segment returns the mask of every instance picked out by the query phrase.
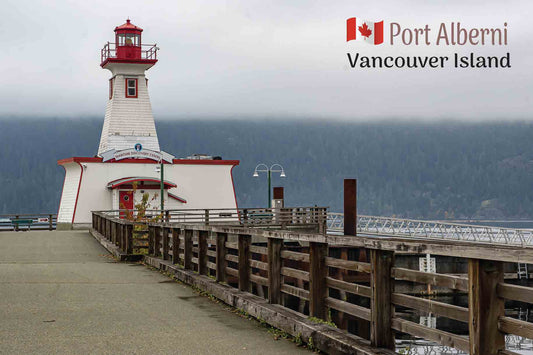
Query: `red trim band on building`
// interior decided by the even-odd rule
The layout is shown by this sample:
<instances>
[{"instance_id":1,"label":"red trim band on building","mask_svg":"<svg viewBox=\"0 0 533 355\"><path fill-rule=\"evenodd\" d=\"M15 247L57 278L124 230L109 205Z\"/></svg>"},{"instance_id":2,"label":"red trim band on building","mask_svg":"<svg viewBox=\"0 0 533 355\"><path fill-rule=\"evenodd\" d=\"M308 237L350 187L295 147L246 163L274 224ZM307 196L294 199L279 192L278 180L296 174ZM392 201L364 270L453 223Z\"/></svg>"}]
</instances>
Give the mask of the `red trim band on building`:
<instances>
[{"instance_id":1,"label":"red trim band on building","mask_svg":"<svg viewBox=\"0 0 533 355\"><path fill-rule=\"evenodd\" d=\"M171 193L168 193L168 195L169 197L174 199L182 203L187 203L187 201L185 199L181 198L178 196Z\"/></svg>"},{"instance_id":2,"label":"red trim band on building","mask_svg":"<svg viewBox=\"0 0 533 355\"><path fill-rule=\"evenodd\" d=\"M214 160L192 159L173 159L172 164L195 165L230 165L235 166L240 164L240 160ZM103 159L100 157L73 157L59 160L57 161L58 165L75 162L78 163L102 163ZM107 163L111 162L116 163L133 163L156 164L160 162L149 159L123 159L119 161L116 161L113 159L105 162ZM170 163L164 162L166 164Z\"/></svg>"}]
</instances>

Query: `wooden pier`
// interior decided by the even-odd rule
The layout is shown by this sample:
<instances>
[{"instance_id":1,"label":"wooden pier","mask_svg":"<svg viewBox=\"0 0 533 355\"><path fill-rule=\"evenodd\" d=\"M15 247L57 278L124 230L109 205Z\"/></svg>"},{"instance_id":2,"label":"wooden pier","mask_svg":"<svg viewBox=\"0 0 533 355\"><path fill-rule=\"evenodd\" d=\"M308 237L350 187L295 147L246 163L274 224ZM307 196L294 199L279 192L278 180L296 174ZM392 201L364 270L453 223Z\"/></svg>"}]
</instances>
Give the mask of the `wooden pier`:
<instances>
[{"instance_id":1,"label":"wooden pier","mask_svg":"<svg viewBox=\"0 0 533 355\"><path fill-rule=\"evenodd\" d=\"M395 349L395 334L404 333L477 355L515 354L505 348L504 336L508 333L533 339L533 323L511 318L505 315L504 306L506 300L528 303L533 303L533 288L511 284L504 281L504 263L519 263L533 264L533 248L462 241L437 240L384 236L327 235L319 232L312 233L296 230L266 230L249 225L162 222L148 224L149 237L148 254L141 257L149 264L173 273L177 278L201 288L230 304L245 309L248 313L277 327L328 353L387 354ZM134 247L134 222L119 217L116 213L93 212L93 234L116 250L125 259L132 256ZM395 254L404 252L449 256L466 259L468 264L468 276L464 277L418 271L395 266ZM468 308L396 292L394 286L397 280L443 287L468 293ZM398 308L430 313L466 324L469 335L463 335L425 326L405 318ZM339 247L357 250L358 258L348 261L345 255L335 256L334 249ZM351 326L352 335L344 329L336 329L323 323L337 322L340 327L347 326L343 318L356 319L355 326ZM359 282L347 282L342 275L360 275ZM308 252L294 251L294 245L305 246ZM354 222L345 223L355 229Z\"/></svg>"}]
</instances>

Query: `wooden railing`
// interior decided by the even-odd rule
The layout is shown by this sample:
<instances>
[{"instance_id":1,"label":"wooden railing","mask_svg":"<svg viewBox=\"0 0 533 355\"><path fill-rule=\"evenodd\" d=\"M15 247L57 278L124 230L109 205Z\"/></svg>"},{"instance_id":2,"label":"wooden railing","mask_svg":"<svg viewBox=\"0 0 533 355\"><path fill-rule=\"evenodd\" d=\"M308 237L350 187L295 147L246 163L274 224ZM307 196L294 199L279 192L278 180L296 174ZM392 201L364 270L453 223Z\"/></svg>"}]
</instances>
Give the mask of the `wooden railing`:
<instances>
[{"instance_id":1,"label":"wooden railing","mask_svg":"<svg viewBox=\"0 0 533 355\"><path fill-rule=\"evenodd\" d=\"M199 223L209 225L227 225L247 227L274 228L286 229L307 227L316 228L317 232L326 234L327 207L315 207L294 207L272 208L239 208L200 209L149 210L145 211L141 220L145 221L157 219L175 223ZM138 211L134 210L111 210L109 211L99 211L108 216L117 217L126 217L134 220L138 220Z\"/></svg>"},{"instance_id":2,"label":"wooden railing","mask_svg":"<svg viewBox=\"0 0 533 355\"><path fill-rule=\"evenodd\" d=\"M57 214L36 213L38 214L12 214L0 215L0 231L7 231L32 230L56 230Z\"/></svg>"},{"instance_id":3,"label":"wooden railing","mask_svg":"<svg viewBox=\"0 0 533 355\"><path fill-rule=\"evenodd\" d=\"M505 283L503 278L504 264L518 262L533 264L533 248L505 246L493 246L481 243L370 236L337 236L281 230L265 230L240 226L231 226L165 222L149 224L149 255L214 278L245 292L251 293L309 316L332 322L370 340L374 347L395 349L395 337L404 333L477 355L516 354L505 349L505 333L533 339L533 323L506 316L504 305L506 300L533 304L533 288ZM396 252L404 253L446 255L468 260L468 276L464 277L435 273L429 273L395 266ZM93 228L128 254L132 252L133 238L133 222L93 211ZM395 291L395 284L400 280L443 287L468 295L468 306L464 307ZM428 327L413 321L408 314L409 309L423 314L431 313L464 325L465 333Z\"/></svg>"}]
</instances>

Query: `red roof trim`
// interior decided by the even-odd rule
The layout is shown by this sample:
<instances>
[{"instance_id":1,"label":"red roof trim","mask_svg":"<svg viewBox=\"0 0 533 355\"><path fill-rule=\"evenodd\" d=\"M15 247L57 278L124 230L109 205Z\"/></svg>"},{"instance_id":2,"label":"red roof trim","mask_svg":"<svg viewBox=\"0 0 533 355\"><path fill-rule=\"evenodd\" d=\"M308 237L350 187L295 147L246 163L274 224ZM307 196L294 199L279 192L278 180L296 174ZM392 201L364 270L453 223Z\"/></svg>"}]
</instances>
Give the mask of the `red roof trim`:
<instances>
[{"instance_id":1,"label":"red roof trim","mask_svg":"<svg viewBox=\"0 0 533 355\"><path fill-rule=\"evenodd\" d=\"M81 170L79 182L77 191L75 204L72 219L72 224L74 224L77 207L78 200L79 196L79 192L80 192L83 175L83 170L84 172L83 166L78 162L77 162Z\"/></svg>"},{"instance_id":2,"label":"red roof trim","mask_svg":"<svg viewBox=\"0 0 533 355\"><path fill-rule=\"evenodd\" d=\"M168 195L169 197L174 199L182 203L186 203L188 202L184 199L179 197L178 196L171 193L168 193Z\"/></svg>"},{"instance_id":3,"label":"red roof trim","mask_svg":"<svg viewBox=\"0 0 533 355\"><path fill-rule=\"evenodd\" d=\"M196 165L232 165L234 166L239 165L240 161L238 160L212 160L190 159L173 159L173 164Z\"/></svg>"},{"instance_id":4,"label":"red roof trim","mask_svg":"<svg viewBox=\"0 0 533 355\"><path fill-rule=\"evenodd\" d=\"M101 63L101 67L105 67L106 64L111 63L125 63L132 64L130 63L137 64L152 64L152 65L156 64L158 60L156 59L128 59L120 58L122 59L116 58L107 58L106 60Z\"/></svg>"},{"instance_id":5,"label":"red roof trim","mask_svg":"<svg viewBox=\"0 0 533 355\"><path fill-rule=\"evenodd\" d=\"M126 23L116 27L115 30L115 31L120 30L135 30L141 32L143 31L143 29L137 26L133 25L129 19L127 19Z\"/></svg>"},{"instance_id":6,"label":"red roof trim","mask_svg":"<svg viewBox=\"0 0 533 355\"><path fill-rule=\"evenodd\" d=\"M207 160L185 159L173 159L172 164L188 165L229 165L236 166L240 164L240 160ZM102 163L103 159L100 157L73 157L64 159L57 161L58 165L63 165L63 164L76 162L77 163ZM159 162L149 159L124 159L117 162L113 159L106 162L107 163L134 163L155 164L159 164ZM169 164L168 162L164 162L165 164Z\"/></svg>"},{"instance_id":7,"label":"red roof trim","mask_svg":"<svg viewBox=\"0 0 533 355\"><path fill-rule=\"evenodd\" d=\"M139 177L125 177L127 178L123 178L111 181L107 185L108 188L114 189L121 186L122 185L128 184L132 184L134 182L151 182L160 183L160 180L155 178ZM165 188L172 188L177 187L177 185L171 182L165 180L164 182Z\"/></svg>"}]
</instances>

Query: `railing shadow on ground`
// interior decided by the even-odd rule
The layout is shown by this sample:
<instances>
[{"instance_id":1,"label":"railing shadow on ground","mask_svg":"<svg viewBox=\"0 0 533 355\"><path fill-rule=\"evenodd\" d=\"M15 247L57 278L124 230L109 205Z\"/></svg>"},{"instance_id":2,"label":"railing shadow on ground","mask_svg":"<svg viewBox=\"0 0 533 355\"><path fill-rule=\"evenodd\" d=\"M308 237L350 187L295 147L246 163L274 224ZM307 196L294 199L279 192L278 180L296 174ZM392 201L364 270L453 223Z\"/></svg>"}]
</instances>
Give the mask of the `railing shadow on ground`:
<instances>
[{"instance_id":1,"label":"railing shadow on ground","mask_svg":"<svg viewBox=\"0 0 533 355\"><path fill-rule=\"evenodd\" d=\"M533 263L533 248L455 240L438 240L407 237L377 236L328 235L319 231L318 222L314 233L288 229L280 223L277 229L263 229L252 223L244 224L244 212L235 210L235 215L219 215L217 221L213 213L190 212L170 213L159 222L148 222L147 254L151 257L214 279L219 283L225 284L306 316L318 322L333 325L366 339L374 347L394 350L397 346L395 338L405 334L473 354L516 354L505 347L505 334L533 339L533 323L505 315L505 301L533 304L533 288L504 282L503 263ZM426 272L394 266L395 256L397 252L419 254L428 253L466 259L468 263L468 277ZM102 212L93 212L93 229L128 254L133 252L133 235L134 223L120 217L120 211ZM394 291L394 283L398 280L437 286L468 295L467 307ZM433 314L463 325L457 329L466 329L466 333L434 328L410 320L405 310ZM295 221L287 216L284 221ZM271 223L275 216L269 216Z\"/></svg>"}]
</instances>

